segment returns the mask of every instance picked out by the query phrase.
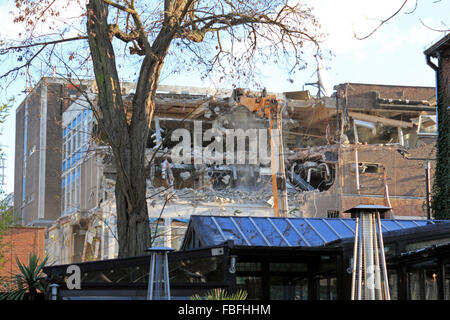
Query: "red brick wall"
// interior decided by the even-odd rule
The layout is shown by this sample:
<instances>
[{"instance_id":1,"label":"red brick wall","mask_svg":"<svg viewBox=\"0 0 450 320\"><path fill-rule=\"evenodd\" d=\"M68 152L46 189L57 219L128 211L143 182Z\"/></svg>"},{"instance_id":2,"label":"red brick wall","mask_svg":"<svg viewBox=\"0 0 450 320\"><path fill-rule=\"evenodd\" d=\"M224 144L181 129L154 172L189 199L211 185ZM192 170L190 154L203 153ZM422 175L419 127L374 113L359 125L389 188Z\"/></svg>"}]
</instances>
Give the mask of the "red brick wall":
<instances>
[{"instance_id":1,"label":"red brick wall","mask_svg":"<svg viewBox=\"0 0 450 320\"><path fill-rule=\"evenodd\" d=\"M378 94L379 98L394 99L423 100L428 100L435 96L435 87L429 87L406 86L390 85L366 84L353 83L336 85L336 89L339 97L342 101L345 95L345 90L347 87L347 94L348 98L347 105L349 109L373 109L377 104L376 99Z\"/></svg>"},{"instance_id":2,"label":"red brick wall","mask_svg":"<svg viewBox=\"0 0 450 320\"><path fill-rule=\"evenodd\" d=\"M12 277L20 272L17 266L16 257L20 260L22 264L28 264L28 258L30 253L36 253L42 262L44 255L44 251L45 227L10 227L6 233L2 237L1 242L6 245L3 247L4 263L0 267L0 284L11 281Z\"/></svg>"},{"instance_id":3,"label":"red brick wall","mask_svg":"<svg viewBox=\"0 0 450 320\"><path fill-rule=\"evenodd\" d=\"M426 210L424 206L424 200L416 199L402 199L390 198L390 202L394 212L395 217L400 219L406 217L415 217L426 218ZM365 197L363 196L359 197L353 196L345 196L342 201L343 211L350 209L360 204L380 205L387 206L384 198ZM347 218L351 217L351 213L342 213L341 217ZM393 219L394 217L387 213L385 218Z\"/></svg>"}]
</instances>

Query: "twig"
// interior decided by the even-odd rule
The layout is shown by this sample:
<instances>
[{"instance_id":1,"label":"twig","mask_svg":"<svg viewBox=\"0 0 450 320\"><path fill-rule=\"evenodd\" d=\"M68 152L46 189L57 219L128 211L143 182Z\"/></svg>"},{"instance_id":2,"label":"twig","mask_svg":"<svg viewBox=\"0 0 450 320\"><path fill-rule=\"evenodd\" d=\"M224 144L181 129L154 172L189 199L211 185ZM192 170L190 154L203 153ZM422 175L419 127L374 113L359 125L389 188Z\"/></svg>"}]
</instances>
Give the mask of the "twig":
<instances>
[{"instance_id":1,"label":"twig","mask_svg":"<svg viewBox=\"0 0 450 320\"><path fill-rule=\"evenodd\" d=\"M408 1L409 0L405 0L399 9L392 15L388 18L383 20L381 20L380 24L374 29L366 36L361 38L355 35L354 33L355 38L359 40L363 40L368 38L378 30L382 25L386 23L399 13L401 11Z\"/></svg>"}]
</instances>

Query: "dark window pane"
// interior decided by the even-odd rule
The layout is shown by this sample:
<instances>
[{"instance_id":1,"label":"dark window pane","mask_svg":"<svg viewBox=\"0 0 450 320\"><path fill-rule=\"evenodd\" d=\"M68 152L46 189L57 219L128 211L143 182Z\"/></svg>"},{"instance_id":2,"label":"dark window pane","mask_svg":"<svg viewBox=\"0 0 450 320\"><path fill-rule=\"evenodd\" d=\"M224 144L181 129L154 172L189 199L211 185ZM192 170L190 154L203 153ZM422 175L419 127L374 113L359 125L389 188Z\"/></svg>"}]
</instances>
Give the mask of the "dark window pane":
<instances>
[{"instance_id":1,"label":"dark window pane","mask_svg":"<svg viewBox=\"0 0 450 320\"><path fill-rule=\"evenodd\" d=\"M271 277L270 284L270 300L308 300L308 280L305 278L295 278L283 276L279 276L275 277Z\"/></svg>"},{"instance_id":2,"label":"dark window pane","mask_svg":"<svg viewBox=\"0 0 450 320\"><path fill-rule=\"evenodd\" d=\"M238 262L236 266L237 271L252 271L256 272L261 271L261 263L251 262Z\"/></svg>"},{"instance_id":3,"label":"dark window pane","mask_svg":"<svg viewBox=\"0 0 450 320\"><path fill-rule=\"evenodd\" d=\"M190 260L174 261L169 263L170 267L170 282L176 282L203 283L216 281L218 282L223 281L222 264L222 257L213 257L209 258L195 259Z\"/></svg>"},{"instance_id":4,"label":"dark window pane","mask_svg":"<svg viewBox=\"0 0 450 320\"><path fill-rule=\"evenodd\" d=\"M236 284L238 291L239 289L246 290L248 294L247 300L262 300L262 278L260 277L243 276L239 276L237 277L236 278Z\"/></svg>"},{"instance_id":5,"label":"dark window pane","mask_svg":"<svg viewBox=\"0 0 450 320\"><path fill-rule=\"evenodd\" d=\"M389 292L391 300L398 300L398 280L397 271L395 270L388 270L389 291Z\"/></svg>"},{"instance_id":6,"label":"dark window pane","mask_svg":"<svg viewBox=\"0 0 450 320\"><path fill-rule=\"evenodd\" d=\"M270 263L269 266L270 271L287 272L307 272L307 264L305 263Z\"/></svg>"},{"instance_id":7,"label":"dark window pane","mask_svg":"<svg viewBox=\"0 0 450 320\"><path fill-rule=\"evenodd\" d=\"M408 277L409 291L409 300L420 300L422 299L421 294L421 281L420 272L418 271L414 271L412 272L408 272Z\"/></svg>"}]
</instances>

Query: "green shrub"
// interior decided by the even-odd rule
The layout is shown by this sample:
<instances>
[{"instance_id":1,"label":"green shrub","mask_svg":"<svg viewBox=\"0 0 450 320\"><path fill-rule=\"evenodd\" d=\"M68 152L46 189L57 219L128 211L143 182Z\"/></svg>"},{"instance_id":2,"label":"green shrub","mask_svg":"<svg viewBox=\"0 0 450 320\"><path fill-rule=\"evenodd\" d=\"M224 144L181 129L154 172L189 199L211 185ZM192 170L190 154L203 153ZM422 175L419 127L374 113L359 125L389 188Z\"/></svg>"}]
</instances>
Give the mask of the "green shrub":
<instances>
[{"instance_id":1,"label":"green shrub","mask_svg":"<svg viewBox=\"0 0 450 320\"><path fill-rule=\"evenodd\" d=\"M5 286L6 292L1 294L0 295L0 300L36 300L41 292L41 294L46 293L47 285L42 270L48 258L47 257L40 263L37 254L30 254L29 257L28 265L23 265L16 257L17 264L21 272L15 276L15 283L11 286Z\"/></svg>"},{"instance_id":2,"label":"green shrub","mask_svg":"<svg viewBox=\"0 0 450 320\"><path fill-rule=\"evenodd\" d=\"M230 295L227 291L221 288L216 288L210 291L204 296L203 297L197 294L193 295L190 300L246 300L248 293L244 290L240 290Z\"/></svg>"}]
</instances>

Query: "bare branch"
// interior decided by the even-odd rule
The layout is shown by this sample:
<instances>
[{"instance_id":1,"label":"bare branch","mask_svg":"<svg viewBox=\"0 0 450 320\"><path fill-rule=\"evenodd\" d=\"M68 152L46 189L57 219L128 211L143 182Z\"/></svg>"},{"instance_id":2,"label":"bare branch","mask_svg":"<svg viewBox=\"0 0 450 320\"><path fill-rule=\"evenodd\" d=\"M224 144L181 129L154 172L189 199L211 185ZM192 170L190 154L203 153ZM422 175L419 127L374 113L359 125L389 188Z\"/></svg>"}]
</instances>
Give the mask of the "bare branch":
<instances>
[{"instance_id":1,"label":"bare branch","mask_svg":"<svg viewBox=\"0 0 450 320\"><path fill-rule=\"evenodd\" d=\"M0 76L0 78L5 78L9 76L10 74L20 70L24 68L28 68L34 59L39 56L40 53L45 49L46 45L43 45L35 54L22 65L19 66L12 69L11 69L4 74Z\"/></svg>"},{"instance_id":2,"label":"bare branch","mask_svg":"<svg viewBox=\"0 0 450 320\"><path fill-rule=\"evenodd\" d=\"M118 9L126 12L132 14L137 14L137 12L135 10L128 7L126 7L110 0L103 0L105 3L110 5Z\"/></svg>"},{"instance_id":3,"label":"bare branch","mask_svg":"<svg viewBox=\"0 0 450 320\"><path fill-rule=\"evenodd\" d=\"M86 36L78 36L76 37L68 38L49 41L40 42L15 46L6 47L6 48L0 50L0 54L4 54L8 52L9 51L22 49L29 48L37 46L44 46L61 43L74 41L79 40L85 40L89 38Z\"/></svg>"},{"instance_id":4,"label":"bare branch","mask_svg":"<svg viewBox=\"0 0 450 320\"><path fill-rule=\"evenodd\" d=\"M448 29L438 29L432 28L425 24L421 18L420 20L421 24L425 27L433 31L440 32L446 32L450 31L450 29L446 28Z\"/></svg>"},{"instance_id":5,"label":"bare branch","mask_svg":"<svg viewBox=\"0 0 450 320\"><path fill-rule=\"evenodd\" d=\"M420 0L416 0L415 3L414 7L411 11L407 12L404 13L406 14L411 14L416 11L418 5L418 1Z\"/></svg>"},{"instance_id":6,"label":"bare branch","mask_svg":"<svg viewBox=\"0 0 450 320\"><path fill-rule=\"evenodd\" d=\"M367 35L363 37L359 37L355 34L354 33L355 38L359 40L363 40L368 38L377 31L380 27L386 23L394 17L401 11L408 1L409 0L405 0L398 10L393 14L389 17L387 19L381 20L380 24Z\"/></svg>"}]
</instances>

